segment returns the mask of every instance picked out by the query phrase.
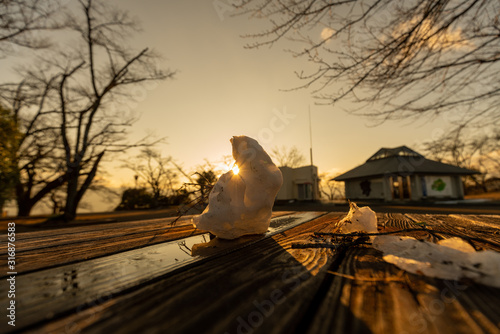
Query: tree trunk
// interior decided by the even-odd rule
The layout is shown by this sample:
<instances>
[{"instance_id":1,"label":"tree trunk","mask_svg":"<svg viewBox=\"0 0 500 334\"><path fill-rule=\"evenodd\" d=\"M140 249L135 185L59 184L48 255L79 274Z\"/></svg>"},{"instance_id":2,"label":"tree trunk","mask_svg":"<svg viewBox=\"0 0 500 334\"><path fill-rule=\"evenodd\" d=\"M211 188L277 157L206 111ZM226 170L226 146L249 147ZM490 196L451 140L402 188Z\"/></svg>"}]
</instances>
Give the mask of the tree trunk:
<instances>
[{"instance_id":1,"label":"tree trunk","mask_svg":"<svg viewBox=\"0 0 500 334\"><path fill-rule=\"evenodd\" d=\"M68 181L66 196L66 203L63 216L63 221L68 222L74 220L76 216L76 212L78 204L77 196L78 194L78 178L79 174L77 171L76 175L72 175Z\"/></svg>"},{"instance_id":2,"label":"tree trunk","mask_svg":"<svg viewBox=\"0 0 500 334\"><path fill-rule=\"evenodd\" d=\"M63 219L66 222L68 222L75 219L76 215L77 208L84 194L92 182L96 174L98 166L105 152L101 152L97 157L93 165L92 170L88 174L84 182L78 190L78 182L80 174L80 169L76 169L71 175L68 181L67 193L66 204L64 212Z\"/></svg>"},{"instance_id":3,"label":"tree trunk","mask_svg":"<svg viewBox=\"0 0 500 334\"><path fill-rule=\"evenodd\" d=\"M18 211L17 216L20 217L24 217L29 216L32 209L35 203L33 202L29 196L29 191L25 191L23 185L19 183L17 184L16 185L16 198Z\"/></svg>"},{"instance_id":4,"label":"tree trunk","mask_svg":"<svg viewBox=\"0 0 500 334\"><path fill-rule=\"evenodd\" d=\"M29 216L32 209L35 203L34 204L31 200L23 201L22 200L17 202L18 211L17 216L20 217L25 217Z\"/></svg>"},{"instance_id":5,"label":"tree trunk","mask_svg":"<svg viewBox=\"0 0 500 334\"><path fill-rule=\"evenodd\" d=\"M63 185L66 179L66 176L61 176L46 184L38 193L31 197L31 186L27 186L27 190L22 183L18 182L16 186L16 198L18 210L17 217L25 216L29 216L32 209L35 205L39 201L52 191Z\"/></svg>"}]
</instances>

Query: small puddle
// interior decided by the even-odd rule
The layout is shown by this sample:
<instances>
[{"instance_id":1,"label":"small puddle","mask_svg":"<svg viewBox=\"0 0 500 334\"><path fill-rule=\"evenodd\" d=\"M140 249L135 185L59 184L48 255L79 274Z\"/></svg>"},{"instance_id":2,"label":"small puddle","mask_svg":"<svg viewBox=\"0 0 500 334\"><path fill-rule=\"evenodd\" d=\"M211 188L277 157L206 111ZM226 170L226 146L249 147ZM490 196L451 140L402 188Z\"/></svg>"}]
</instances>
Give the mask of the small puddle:
<instances>
[{"instance_id":1,"label":"small puddle","mask_svg":"<svg viewBox=\"0 0 500 334\"><path fill-rule=\"evenodd\" d=\"M208 233L202 234L158 244L121 253L114 254L100 259L95 259L91 261L79 263L72 266L77 270L81 272L89 272L91 276L101 275L111 277L117 282L117 280L122 280L126 281L126 277L134 277L143 280L147 280L152 277L167 273L198 260L199 256L192 256L193 245L207 243L211 240Z\"/></svg>"},{"instance_id":2,"label":"small puddle","mask_svg":"<svg viewBox=\"0 0 500 334\"><path fill-rule=\"evenodd\" d=\"M156 249L153 253L159 253L163 255L163 262L169 262L173 264L180 263L184 261L193 259L194 257L191 252L192 249L195 244L206 243L210 241L209 232L204 234L198 235L177 240L169 242L162 244L161 249ZM151 254L149 251L147 254Z\"/></svg>"},{"instance_id":3,"label":"small puddle","mask_svg":"<svg viewBox=\"0 0 500 334\"><path fill-rule=\"evenodd\" d=\"M180 268L186 265L221 252L229 251L240 248L262 239L279 233L301 224L309 220L318 216L316 213L303 212L292 216L285 216L277 217L272 219L268 230L265 234L244 236L233 240L225 240L217 238L210 240L210 234L206 233L167 242L131 251L126 253L125 258L121 257L121 261L125 260L127 264L119 267L122 275L125 271L130 273L142 270L149 271L153 269L164 274Z\"/></svg>"},{"instance_id":4,"label":"small puddle","mask_svg":"<svg viewBox=\"0 0 500 334\"><path fill-rule=\"evenodd\" d=\"M162 267L172 267L172 269L180 267L186 262L190 262L196 258L209 256L225 249L243 246L249 242L258 240L275 234L292 227L302 222L301 217L294 217L286 216L272 219L269 229L265 234L259 235L246 236L232 240L222 240L217 238L210 240L209 233L194 236L180 239L156 245L146 252L143 252L138 260L142 260L144 257L149 258L156 255L161 254ZM210 248L212 251L204 252L198 252L203 248Z\"/></svg>"}]
</instances>

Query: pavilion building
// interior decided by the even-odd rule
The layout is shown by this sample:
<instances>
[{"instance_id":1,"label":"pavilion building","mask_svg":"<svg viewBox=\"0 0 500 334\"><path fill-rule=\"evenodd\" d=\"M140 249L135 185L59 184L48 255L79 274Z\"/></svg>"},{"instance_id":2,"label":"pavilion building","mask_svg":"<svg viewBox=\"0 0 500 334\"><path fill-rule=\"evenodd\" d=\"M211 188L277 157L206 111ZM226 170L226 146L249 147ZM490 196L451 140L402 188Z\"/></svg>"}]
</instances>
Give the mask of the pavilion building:
<instances>
[{"instance_id":1,"label":"pavilion building","mask_svg":"<svg viewBox=\"0 0 500 334\"><path fill-rule=\"evenodd\" d=\"M345 196L349 199L375 199L387 201L402 200L409 200L418 201L428 199L463 199L464 191L462 177L467 175L480 174L477 171L439 162L425 158L424 156L405 146L393 148L381 148L363 164L350 170L332 179L336 181L343 181L345 185Z\"/></svg>"}]
</instances>

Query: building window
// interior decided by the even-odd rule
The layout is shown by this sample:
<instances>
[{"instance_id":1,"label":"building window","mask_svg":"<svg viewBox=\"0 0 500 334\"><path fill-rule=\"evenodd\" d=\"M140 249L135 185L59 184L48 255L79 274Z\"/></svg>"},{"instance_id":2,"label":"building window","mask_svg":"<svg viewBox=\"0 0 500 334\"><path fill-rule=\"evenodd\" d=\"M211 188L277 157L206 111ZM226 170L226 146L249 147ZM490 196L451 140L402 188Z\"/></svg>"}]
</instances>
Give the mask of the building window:
<instances>
[{"instance_id":1,"label":"building window","mask_svg":"<svg viewBox=\"0 0 500 334\"><path fill-rule=\"evenodd\" d=\"M409 176L401 177L403 176L398 176L396 177L391 177L392 187L393 194L392 192L393 199L410 199L411 197L411 181Z\"/></svg>"},{"instance_id":2,"label":"building window","mask_svg":"<svg viewBox=\"0 0 500 334\"><path fill-rule=\"evenodd\" d=\"M360 185L362 192L362 194L368 197L370 195L371 191L371 182L369 180L365 180L361 182Z\"/></svg>"},{"instance_id":3,"label":"building window","mask_svg":"<svg viewBox=\"0 0 500 334\"><path fill-rule=\"evenodd\" d=\"M304 183L302 184L298 184L298 199L301 200L308 200L312 199L312 184Z\"/></svg>"},{"instance_id":4,"label":"building window","mask_svg":"<svg viewBox=\"0 0 500 334\"><path fill-rule=\"evenodd\" d=\"M399 199L400 197L400 191L398 178L396 177L397 178L392 178L393 199Z\"/></svg>"}]
</instances>

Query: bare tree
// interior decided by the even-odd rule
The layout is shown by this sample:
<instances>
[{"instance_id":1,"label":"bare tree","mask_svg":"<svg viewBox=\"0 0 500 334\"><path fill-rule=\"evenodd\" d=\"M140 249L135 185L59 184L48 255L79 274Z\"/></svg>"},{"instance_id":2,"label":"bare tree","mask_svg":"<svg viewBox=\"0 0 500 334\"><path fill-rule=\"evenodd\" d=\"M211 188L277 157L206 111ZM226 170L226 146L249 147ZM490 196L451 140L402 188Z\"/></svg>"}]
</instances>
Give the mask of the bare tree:
<instances>
[{"instance_id":1,"label":"bare tree","mask_svg":"<svg viewBox=\"0 0 500 334\"><path fill-rule=\"evenodd\" d=\"M50 44L50 39L38 33L42 31L61 29L62 25L57 14L60 12L57 0L20 0L16 1L0 0L0 58L15 54L22 48L33 49L47 48ZM11 188L16 190L9 191L9 199L14 194L18 194L17 182L20 173L27 172L26 176L31 179L26 184L30 187L38 185L33 174L35 162L42 160L43 153L39 151L39 145L32 146L24 145L32 152L32 159L22 161L23 166L18 170L18 164L23 159L24 153L19 154L18 149L25 140L18 117L17 110L19 106L19 96L13 98L9 117L12 122L12 127L15 131L15 135L3 128L3 134L9 138L2 138L2 157L9 156L4 161L15 167L11 169L9 174L3 173L1 184L3 197L2 195L1 208L5 199L6 191ZM21 214L30 212L33 203L30 196L26 197L26 193L22 193L20 198L25 199L22 203ZM5 112L1 117L5 120ZM8 183L5 179L9 175Z\"/></svg>"},{"instance_id":2,"label":"bare tree","mask_svg":"<svg viewBox=\"0 0 500 334\"><path fill-rule=\"evenodd\" d=\"M333 180L334 177L340 175L339 173L335 174L328 173L324 173L320 175L321 181L319 185L320 191L323 194L330 200L339 199L345 198L344 190L344 186L343 182Z\"/></svg>"},{"instance_id":3,"label":"bare tree","mask_svg":"<svg viewBox=\"0 0 500 334\"><path fill-rule=\"evenodd\" d=\"M160 152L151 148L144 148L138 156L134 159L127 161L123 166L133 171L138 176L137 180L147 186L151 193L154 201L157 203L153 206L157 205L162 197L172 196L176 193L178 176L172 168L168 168L173 158L169 157L162 157Z\"/></svg>"},{"instance_id":4,"label":"bare tree","mask_svg":"<svg viewBox=\"0 0 500 334\"><path fill-rule=\"evenodd\" d=\"M258 33L246 36L256 40L247 47L254 48L273 44L285 38L295 41L299 47L292 52L294 56L306 58L316 69L308 73L299 71L297 76L305 82L301 87L311 87L320 103L331 104L344 100L355 101L359 107L350 113L372 116L381 121L389 119L430 118L440 114L449 116L450 121L458 127L498 127L500 119L499 107L500 103L500 35L500 2L485 0L416 0L408 1L386 0L295 0L291 1L275 0L241 0L235 6L241 13L268 20L269 28Z\"/></svg>"},{"instance_id":5,"label":"bare tree","mask_svg":"<svg viewBox=\"0 0 500 334\"><path fill-rule=\"evenodd\" d=\"M202 198L204 198L208 199L208 195L217 181L218 179L216 175L213 170L203 170L205 171L196 172L195 184L194 185L199 188L198 189Z\"/></svg>"},{"instance_id":6,"label":"bare tree","mask_svg":"<svg viewBox=\"0 0 500 334\"><path fill-rule=\"evenodd\" d=\"M19 84L5 84L1 86L0 94L11 110L11 118L17 134L16 139L11 145L9 154L11 163L15 166L15 180L14 184L19 216L27 216L35 204L45 196L65 182L65 177L62 171L62 164L60 160L60 141L58 140L57 127L51 123L50 117L54 112L46 109L45 105L47 101L51 90L49 81L31 78L27 78Z\"/></svg>"},{"instance_id":7,"label":"bare tree","mask_svg":"<svg viewBox=\"0 0 500 334\"><path fill-rule=\"evenodd\" d=\"M281 167L286 167L295 168L300 166L305 163L305 159L296 146L289 148L283 147L274 147L271 151L271 156L277 163Z\"/></svg>"},{"instance_id":8,"label":"bare tree","mask_svg":"<svg viewBox=\"0 0 500 334\"><path fill-rule=\"evenodd\" d=\"M23 81L17 85L3 85L3 96L13 107L23 124L25 137L19 152L26 152L27 167L19 166L26 170L27 180L20 182L20 187L32 202L38 200L62 184L66 184L66 194L63 220L74 219L78 205L95 178L104 156L116 152L123 152L131 147L148 146L153 143L148 139L129 144L126 137L127 130L136 120L133 114L123 113L117 101L130 101L130 88L152 80L161 80L174 76L172 71L163 72L156 67L156 56L147 48L134 53L125 43L138 26L130 19L127 13L108 6L104 1L78 0L78 8L76 13L67 12L65 25L74 38L72 46L62 51L50 50L38 59L36 68L21 70ZM50 181L38 186L33 185L39 192L33 197L27 190L32 173ZM30 153L31 143L37 143L40 152ZM41 162L51 164L50 168L40 166ZM49 179L46 173L53 173Z\"/></svg>"},{"instance_id":9,"label":"bare tree","mask_svg":"<svg viewBox=\"0 0 500 334\"><path fill-rule=\"evenodd\" d=\"M61 188L59 188L49 193L49 195L44 197L41 202L42 203L48 208L52 211L52 215L57 215L61 214L61 212L64 206L64 193Z\"/></svg>"},{"instance_id":10,"label":"bare tree","mask_svg":"<svg viewBox=\"0 0 500 334\"><path fill-rule=\"evenodd\" d=\"M61 24L57 17L59 10L59 5L58 1L50 0L0 0L0 58L4 57L8 54L15 53L17 47L30 48L44 48L50 45L49 40L46 36L44 37L37 33L43 30L49 30L61 28Z\"/></svg>"},{"instance_id":11,"label":"bare tree","mask_svg":"<svg viewBox=\"0 0 500 334\"><path fill-rule=\"evenodd\" d=\"M180 189L186 192L192 199L188 207L188 211L194 208L204 208L208 203L208 197L213 187L221 175L228 172L235 165L234 158L230 155L224 155L221 159L215 162L212 162L205 158L203 164L196 166L195 170L189 174L183 172L182 168L176 164L177 169L182 173L187 180Z\"/></svg>"},{"instance_id":12,"label":"bare tree","mask_svg":"<svg viewBox=\"0 0 500 334\"><path fill-rule=\"evenodd\" d=\"M475 186L487 191L485 181L490 177L496 177L500 176L500 131L496 130L495 132L477 134L463 139L459 131L453 132L435 141L424 143L423 147L430 157L436 160L448 163L462 167L479 171L481 175L471 175L467 177L474 182Z\"/></svg>"},{"instance_id":13,"label":"bare tree","mask_svg":"<svg viewBox=\"0 0 500 334\"><path fill-rule=\"evenodd\" d=\"M73 219L79 202L95 176L100 162L106 152L119 151L135 146L123 142L125 129L133 123L134 118L123 118L119 110L114 114L107 114L107 104L111 103L114 97L122 96L131 86L151 80L162 80L172 76L172 72L165 73L156 69L154 56L147 48L132 54L124 43L130 32L137 27L126 13L89 0L80 0L81 16L68 18L75 23L70 27L81 37L85 47L79 53L82 57L62 68L59 84L60 131L65 153L66 171L68 175L65 214L66 220ZM82 172L86 166L90 166L81 182ZM87 87L81 85L82 79L87 82Z\"/></svg>"}]
</instances>

